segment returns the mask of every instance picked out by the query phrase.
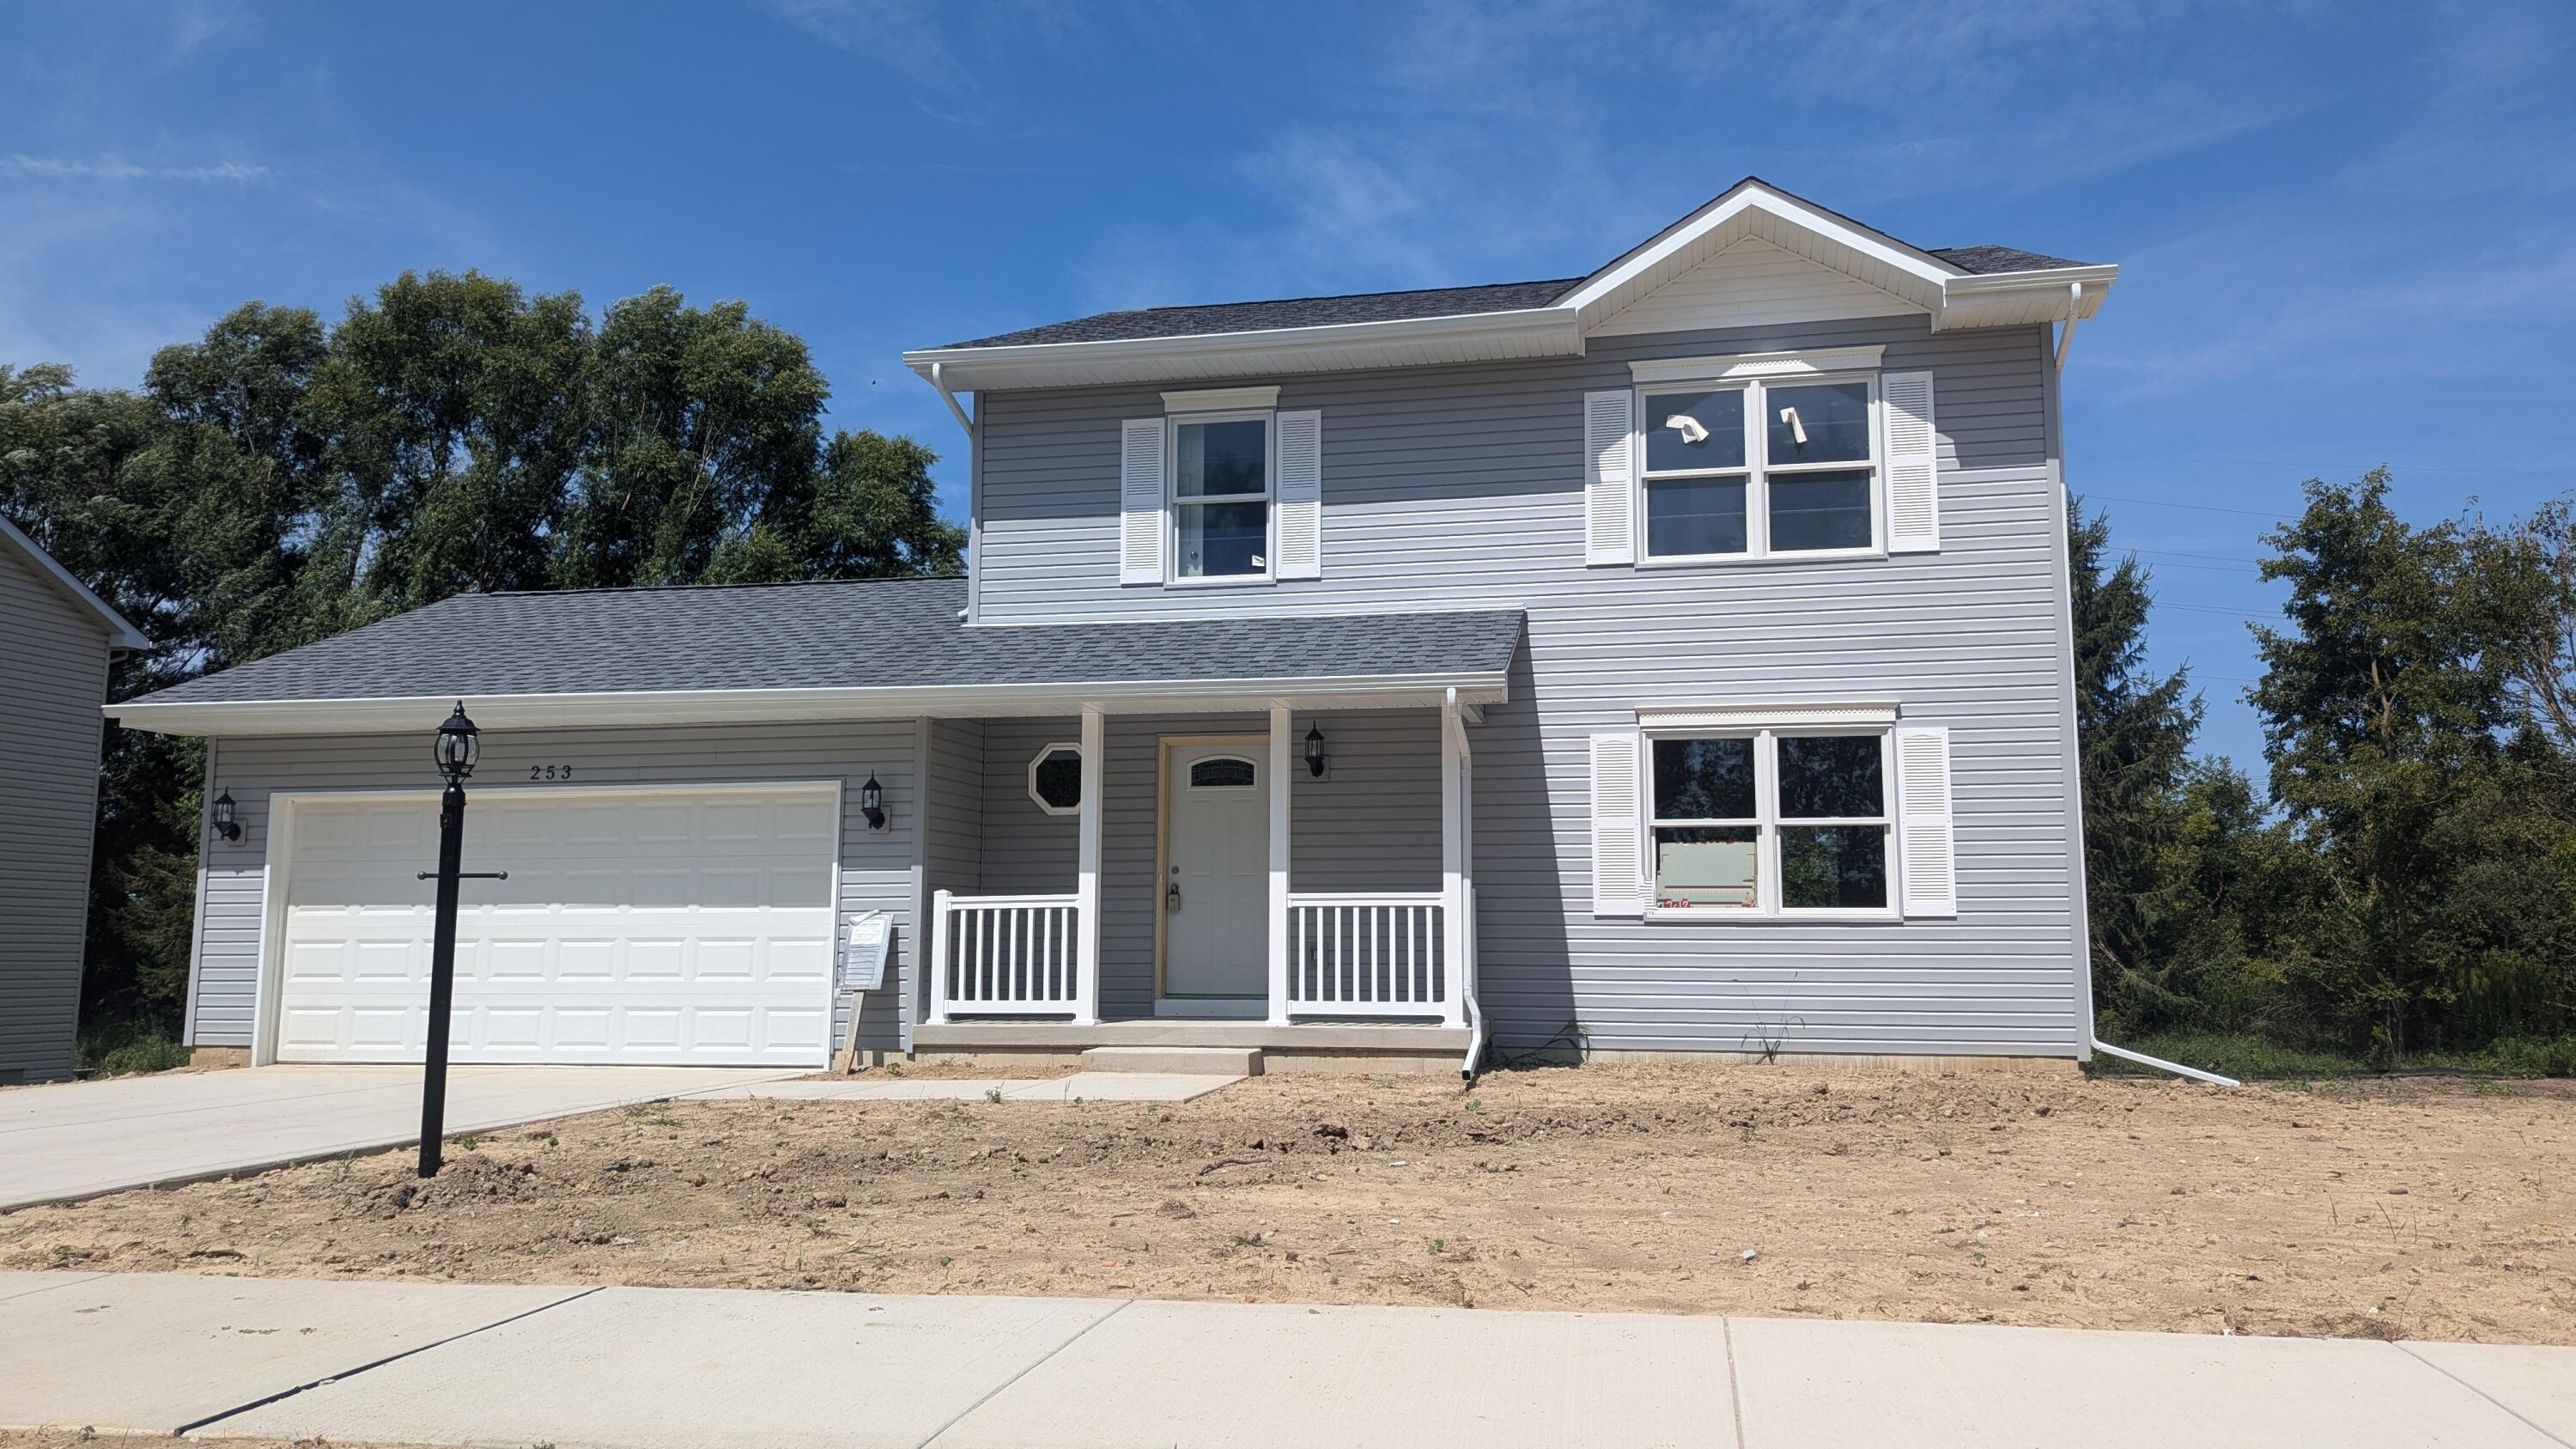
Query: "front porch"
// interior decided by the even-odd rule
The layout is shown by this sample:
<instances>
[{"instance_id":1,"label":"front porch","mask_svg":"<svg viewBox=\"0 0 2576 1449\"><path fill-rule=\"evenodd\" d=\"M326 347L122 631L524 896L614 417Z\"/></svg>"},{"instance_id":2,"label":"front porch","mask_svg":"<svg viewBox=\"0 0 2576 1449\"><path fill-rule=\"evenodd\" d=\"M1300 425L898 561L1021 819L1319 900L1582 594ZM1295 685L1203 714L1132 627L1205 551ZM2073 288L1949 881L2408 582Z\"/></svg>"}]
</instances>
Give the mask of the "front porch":
<instances>
[{"instance_id":1,"label":"front porch","mask_svg":"<svg viewBox=\"0 0 2576 1449\"><path fill-rule=\"evenodd\" d=\"M914 1050L931 1055L1065 1059L1095 1048L1243 1047L1284 1068L1307 1063L1458 1066L1476 1033L1470 730L1479 710L1450 697L1431 707L1307 709L1276 701L1261 713L1183 714L1084 707L1073 719L932 720L928 946Z\"/></svg>"}]
</instances>

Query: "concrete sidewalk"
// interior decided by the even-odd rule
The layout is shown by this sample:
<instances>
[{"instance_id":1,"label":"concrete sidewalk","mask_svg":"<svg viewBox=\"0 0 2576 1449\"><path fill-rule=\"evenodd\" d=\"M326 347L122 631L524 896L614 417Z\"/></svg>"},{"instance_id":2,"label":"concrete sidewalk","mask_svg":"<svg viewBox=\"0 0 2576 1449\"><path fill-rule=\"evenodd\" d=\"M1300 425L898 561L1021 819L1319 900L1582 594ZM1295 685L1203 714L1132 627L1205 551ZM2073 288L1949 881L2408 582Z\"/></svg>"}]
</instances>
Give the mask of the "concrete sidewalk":
<instances>
[{"instance_id":1,"label":"concrete sidewalk","mask_svg":"<svg viewBox=\"0 0 2576 1449\"><path fill-rule=\"evenodd\" d=\"M1131 1449L1135 1446L1646 1446L2015 1446L2548 1449L2576 1446L2576 1349L1736 1318L1096 1300L251 1280L187 1275L0 1274L0 1425L290 1439L613 1446L1029 1446L1033 1449Z\"/></svg>"}]
</instances>

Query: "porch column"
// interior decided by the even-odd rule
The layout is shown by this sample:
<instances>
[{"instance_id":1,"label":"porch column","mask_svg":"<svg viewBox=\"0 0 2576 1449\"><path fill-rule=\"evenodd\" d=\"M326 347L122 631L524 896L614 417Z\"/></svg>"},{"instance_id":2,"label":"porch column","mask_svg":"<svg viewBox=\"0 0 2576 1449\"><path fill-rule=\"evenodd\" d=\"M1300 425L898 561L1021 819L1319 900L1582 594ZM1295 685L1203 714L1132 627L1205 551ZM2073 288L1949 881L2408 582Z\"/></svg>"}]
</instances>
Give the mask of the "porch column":
<instances>
[{"instance_id":1,"label":"porch column","mask_svg":"<svg viewBox=\"0 0 2576 1449\"><path fill-rule=\"evenodd\" d=\"M1454 688L1441 705L1440 758L1442 841L1443 944L1442 953L1444 984L1441 1000L1442 1023L1448 1026L1464 1025L1465 966L1467 933L1465 878L1464 764L1465 754L1464 723Z\"/></svg>"},{"instance_id":2,"label":"porch column","mask_svg":"<svg viewBox=\"0 0 2576 1449\"><path fill-rule=\"evenodd\" d=\"M1268 828L1269 893L1267 940L1268 984L1267 1021L1274 1026L1289 1024L1289 897L1291 744L1291 711L1285 704L1275 704L1269 709Z\"/></svg>"},{"instance_id":3,"label":"porch column","mask_svg":"<svg viewBox=\"0 0 2576 1449\"><path fill-rule=\"evenodd\" d=\"M1100 941L1100 878L1105 735L1105 720L1101 707L1087 704L1081 708L1079 740L1080 776L1076 910L1077 939L1074 1026L1092 1026L1099 1021Z\"/></svg>"}]
</instances>

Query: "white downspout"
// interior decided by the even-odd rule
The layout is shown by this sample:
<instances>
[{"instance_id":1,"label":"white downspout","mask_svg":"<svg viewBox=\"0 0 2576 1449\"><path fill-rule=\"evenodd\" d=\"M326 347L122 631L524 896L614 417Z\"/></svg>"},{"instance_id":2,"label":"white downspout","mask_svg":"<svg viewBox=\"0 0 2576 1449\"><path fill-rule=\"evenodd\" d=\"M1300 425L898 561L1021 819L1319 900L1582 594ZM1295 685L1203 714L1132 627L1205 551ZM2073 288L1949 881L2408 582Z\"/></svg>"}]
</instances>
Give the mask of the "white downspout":
<instances>
[{"instance_id":1,"label":"white downspout","mask_svg":"<svg viewBox=\"0 0 2576 1449\"><path fill-rule=\"evenodd\" d=\"M943 373L944 363L933 361L930 367L930 381L971 441L975 435L975 428L972 421L960 405L944 380Z\"/></svg>"},{"instance_id":2,"label":"white downspout","mask_svg":"<svg viewBox=\"0 0 2576 1449\"><path fill-rule=\"evenodd\" d=\"M2061 333L2055 361L2057 371L2062 373L2074 333L2078 324L2084 289L2082 282L2072 282L2070 286L2070 308Z\"/></svg>"},{"instance_id":3,"label":"white downspout","mask_svg":"<svg viewBox=\"0 0 2576 1449\"><path fill-rule=\"evenodd\" d=\"M2241 1082L2236 1079L2190 1067L2109 1044L2096 1037L2092 1042L2092 1049L2130 1062L2179 1075L2191 1079L2227 1088L2241 1087Z\"/></svg>"},{"instance_id":4,"label":"white downspout","mask_svg":"<svg viewBox=\"0 0 2576 1449\"><path fill-rule=\"evenodd\" d=\"M1462 920L1456 938L1464 944L1457 967L1457 989L1471 1037L1461 1066L1462 1082L1473 1084L1489 1032L1476 995L1476 903L1473 871L1472 798L1473 781L1472 752L1465 734L1465 715L1454 686L1445 691L1442 729L1455 731L1460 783L1457 827L1462 875L1457 901Z\"/></svg>"}]
</instances>

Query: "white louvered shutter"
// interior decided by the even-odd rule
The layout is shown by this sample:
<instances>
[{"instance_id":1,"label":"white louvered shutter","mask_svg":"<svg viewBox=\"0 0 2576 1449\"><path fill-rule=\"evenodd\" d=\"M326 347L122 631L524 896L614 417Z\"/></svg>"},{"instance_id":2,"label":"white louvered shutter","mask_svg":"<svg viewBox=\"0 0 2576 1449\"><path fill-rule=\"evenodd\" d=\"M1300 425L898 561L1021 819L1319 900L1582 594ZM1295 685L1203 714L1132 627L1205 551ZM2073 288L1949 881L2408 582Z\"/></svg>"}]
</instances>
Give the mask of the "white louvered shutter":
<instances>
[{"instance_id":1,"label":"white louvered shutter","mask_svg":"<svg viewBox=\"0 0 2576 1449\"><path fill-rule=\"evenodd\" d=\"M1308 579L1321 577L1322 480L1321 475L1321 412L1307 410L1276 413L1278 460L1278 551L1276 577L1283 579Z\"/></svg>"},{"instance_id":2,"label":"white louvered shutter","mask_svg":"<svg viewBox=\"0 0 2576 1449\"><path fill-rule=\"evenodd\" d=\"M1900 806L1899 823L1903 909L1905 916L1954 917L1958 914L1956 859L1948 730L1944 727L1912 727L1895 730Z\"/></svg>"},{"instance_id":3,"label":"white louvered shutter","mask_svg":"<svg viewBox=\"0 0 2576 1449\"><path fill-rule=\"evenodd\" d=\"M1889 512L1888 550L1893 553L1938 551L1940 546L1933 374L1927 371L1884 373L1880 379L1885 418Z\"/></svg>"},{"instance_id":4,"label":"white louvered shutter","mask_svg":"<svg viewBox=\"0 0 2576 1449\"><path fill-rule=\"evenodd\" d=\"M1642 803L1642 738L1634 730L1593 735L1590 740L1593 907L1597 916L1641 916L1650 900L1646 871Z\"/></svg>"},{"instance_id":5,"label":"white louvered shutter","mask_svg":"<svg viewBox=\"0 0 2576 1449\"><path fill-rule=\"evenodd\" d=\"M1165 422L1162 418L1128 419L1122 423L1122 455L1120 581L1122 585L1163 583L1162 553L1164 525Z\"/></svg>"},{"instance_id":6,"label":"white louvered shutter","mask_svg":"<svg viewBox=\"0 0 2576 1449\"><path fill-rule=\"evenodd\" d=\"M1586 392L1584 404L1586 528L1586 565L1619 565L1633 563L1635 555L1636 462L1632 391L1624 390Z\"/></svg>"}]
</instances>

